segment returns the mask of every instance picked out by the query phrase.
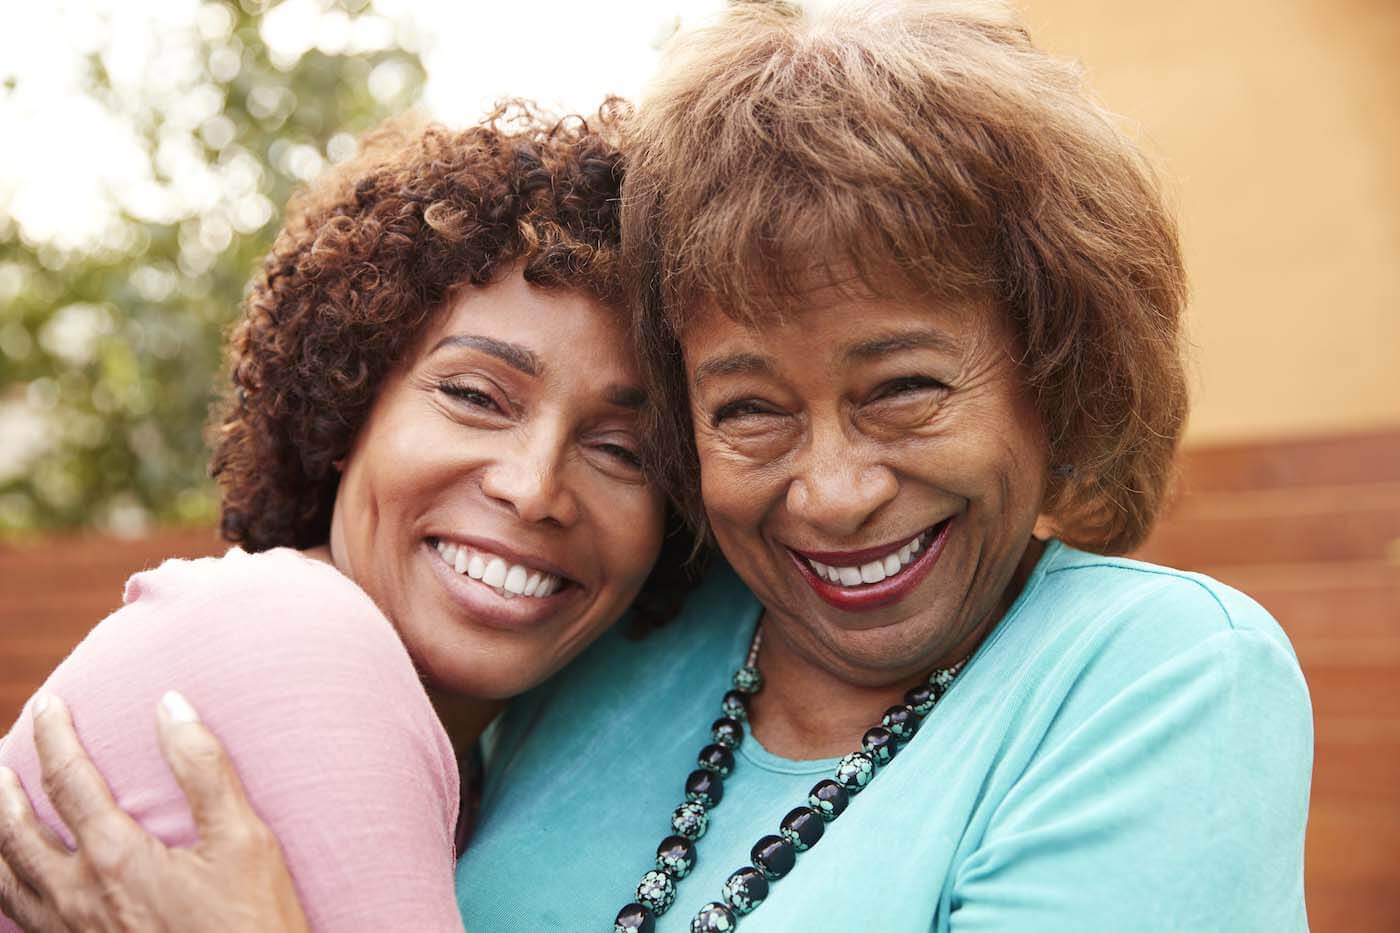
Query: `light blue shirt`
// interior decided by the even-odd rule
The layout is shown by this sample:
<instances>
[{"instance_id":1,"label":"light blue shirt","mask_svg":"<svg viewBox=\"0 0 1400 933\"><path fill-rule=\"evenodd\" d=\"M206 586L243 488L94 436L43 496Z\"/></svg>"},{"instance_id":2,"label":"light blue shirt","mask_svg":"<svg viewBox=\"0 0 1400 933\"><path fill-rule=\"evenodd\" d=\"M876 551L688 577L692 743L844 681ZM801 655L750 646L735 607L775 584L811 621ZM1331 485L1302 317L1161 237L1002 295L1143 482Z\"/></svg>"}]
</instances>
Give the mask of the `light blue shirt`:
<instances>
[{"instance_id":1,"label":"light blue shirt","mask_svg":"<svg viewBox=\"0 0 1400 933\"><path fill-rule=\"evenodd\" d=\"M742 933L957 931L1214 931L1276 933L1305 929L1302 862L1312 754L1310 701L1295 656L1276 622L1250 598L1208 578L1129 560L1099 557L1051 542L1016 602L912 740L772 889L768 900L738 923ZM562 674L512 705L490 737L480 828L458 865L457 892L468 931L607 931L653 859L731 677L743 659L760 606L733 573L721 567L688 601L683 615L641 642L611 632ZM788 760L769 753L749 734L698 847L698 863L657 925L658 933L685 933L699 907L721 898L723 880L837 762Z\"/></svg>"}]
</instances>

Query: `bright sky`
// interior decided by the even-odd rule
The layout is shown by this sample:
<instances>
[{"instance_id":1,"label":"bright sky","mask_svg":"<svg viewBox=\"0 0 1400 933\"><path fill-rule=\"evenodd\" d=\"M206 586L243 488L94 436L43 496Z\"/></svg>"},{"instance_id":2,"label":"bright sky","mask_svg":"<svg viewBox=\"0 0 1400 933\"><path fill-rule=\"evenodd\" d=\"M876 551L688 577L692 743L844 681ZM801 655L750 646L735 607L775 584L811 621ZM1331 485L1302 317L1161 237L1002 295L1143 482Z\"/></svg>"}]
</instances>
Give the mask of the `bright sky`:
<instances>
[{"instance_id":1,"label":"bright sky","mask_svg":"<svg viewBox=\"0 0 1400 933\"><path fill-rule=\"evenodd\" d=\"M0 180L0 213L10 213L29 240L84 247L114 235L112 205L119 202L140 215L157 217L175 212L176 204L210 204L231 181L209 177L206 169L176 147L161 154L176 181L173 190L156 185L128 127L80 91L83 55L102 50L118 96L165 95L177 120L201 127L216 116L218 102L169 91L191 64L191 50L169 40L193 27L214 36L228 26L217 5L185 0L0 0L0 86ZM569 110L591 111L608 92L635 98L654 66L657 44L676 26L722 7L722 0L375 0L356 26L328 0L286 0L266 14L263 34L273 52L292 60L313 46L328 52L380 48L395 38L418 50L429 73L424 104L439 119L460 125L478 118L496 98L515 94ZM379 77L392 86L392 74Z\"/></svg>"}]
</instances>

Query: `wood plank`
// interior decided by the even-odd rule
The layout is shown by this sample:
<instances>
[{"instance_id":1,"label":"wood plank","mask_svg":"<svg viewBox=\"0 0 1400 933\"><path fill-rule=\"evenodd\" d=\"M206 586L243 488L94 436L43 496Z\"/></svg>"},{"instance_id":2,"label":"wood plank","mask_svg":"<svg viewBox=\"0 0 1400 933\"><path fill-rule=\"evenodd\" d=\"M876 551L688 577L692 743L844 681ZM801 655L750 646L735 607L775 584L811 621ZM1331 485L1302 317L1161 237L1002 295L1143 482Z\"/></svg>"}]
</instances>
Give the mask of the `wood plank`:
<instances>
[{"instance_id":1,"label":"wood plank","mask_svg":"<svg viewBox=\"0 0 1400 933\"><path fill-rule=\"evenodd\" d=\"M1359 484L1400 480L1400 429L1381 429L1374 431L1193 446L1183 450L1180 494L1185 497L1213 492Z\"/></svg>"}]
</instances>

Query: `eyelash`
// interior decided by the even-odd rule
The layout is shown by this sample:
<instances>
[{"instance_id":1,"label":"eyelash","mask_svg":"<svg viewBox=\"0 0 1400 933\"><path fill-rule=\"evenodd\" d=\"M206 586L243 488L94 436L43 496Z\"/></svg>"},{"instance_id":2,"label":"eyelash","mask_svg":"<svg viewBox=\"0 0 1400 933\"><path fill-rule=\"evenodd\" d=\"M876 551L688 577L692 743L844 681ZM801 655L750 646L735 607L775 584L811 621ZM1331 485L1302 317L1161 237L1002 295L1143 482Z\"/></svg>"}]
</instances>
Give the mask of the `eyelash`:
<instances>
[{"instance_id":1,"label":"eyelash","mask_svg":"<svg viewBox=\"0 0 1400 933\"><path fill-rule=\"evenodd\" d=\"M491 395L469 384L444 381L439 384L439 389L446 394L476 407L493 410L499 412L501 409Z\"/></svg>"},{"instance_id":2,"label":"eyelash","mask_svg":"<svg viewBox=\"0 0 1400 933\"><path fill-rule=\"evenodd\" d=\"M765 413L761 406L753 400L744 399L726 403L716 410L712 417L712 423L716 425L731 418Z\"/></svg>"},{"instance_id":3,"label":"eyelash","mask_svg":"<svg viewBox=\"0 0 1400 933\"><path fill-rule=\"evenodd\" d=\"M489 394L468 384L446 381L439 383L439 390L466 403L479 408L500 411L500 407ZM640 455L622 445L607 443L597 445L597 449L635 469L641 469L642 464Z\"/></svg>"},{"instance_id":4,"label":"eyelash","mask_svg":"<svg viewBox=\"0 0 1400 933\"><path fill-rule=\"evenodd\" d=\"M941 389L946 387L941 381L925 376L908 376L891 380L880 387L874 396L877 400L914 391L926 389Z\"/></svg>"}]
</instances>

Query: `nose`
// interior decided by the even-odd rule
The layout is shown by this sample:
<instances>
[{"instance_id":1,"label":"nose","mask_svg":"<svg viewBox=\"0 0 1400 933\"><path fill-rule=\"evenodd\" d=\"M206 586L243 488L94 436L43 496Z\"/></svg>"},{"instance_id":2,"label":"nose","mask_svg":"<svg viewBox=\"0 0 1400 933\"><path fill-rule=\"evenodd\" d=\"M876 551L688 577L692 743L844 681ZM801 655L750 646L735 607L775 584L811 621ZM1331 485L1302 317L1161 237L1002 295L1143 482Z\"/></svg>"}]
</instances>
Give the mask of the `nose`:
<instances>
[{"instance_id":1,"label":"nose","mask_svg":"<svg viewBox=\"0 0 1400 933\"><path fill-rule=\"evenodd\" d=\"M579 513L578 502L566 479L567 451L567 437L560 431L541 430L524 435L515 445L503 444L502 453L483 472L482 489L486 496L511 510L521 520L528 523L546 523L567 527L577 521Z\"/></svg>"},{"instance_id":2,"label":"nose","mask_svg":"<svg viewBox=\"0 0 1400 933\"><path fill-rule=\"evenodd\" d=\"M881 508L894 499L898 492L898 480L891 469L874 458L864 445L851 441L840 429L834 428L814 435L789 484L786 497L786 507L792 515L825 534L837 539L854 534Z\"/></svg>"}]
</instances>

